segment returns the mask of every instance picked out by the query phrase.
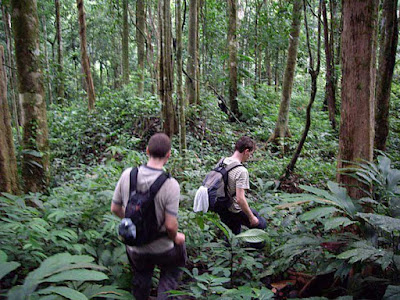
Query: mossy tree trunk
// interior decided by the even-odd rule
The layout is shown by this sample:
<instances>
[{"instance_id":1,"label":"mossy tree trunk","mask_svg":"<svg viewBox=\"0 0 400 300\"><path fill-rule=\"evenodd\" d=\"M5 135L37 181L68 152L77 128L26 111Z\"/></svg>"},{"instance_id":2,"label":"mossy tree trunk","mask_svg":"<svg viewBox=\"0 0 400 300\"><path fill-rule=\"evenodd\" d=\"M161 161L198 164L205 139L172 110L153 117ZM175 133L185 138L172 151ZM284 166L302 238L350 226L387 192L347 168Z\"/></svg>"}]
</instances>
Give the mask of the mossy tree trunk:
<instances>
[{"instance_id":1,"label":"mossy tree trunk","mask_svg":"<svg viewBox=\"0 0 400 300\"><path fill-rule=\"evenodd\" d=\"M5 192L15 194L19 193L17 170L17 166L11 124L11 116L9 110L7 99L7 78L4 66L5 61L4 58L4 51L3 46L0 45L0 127L2 128L0 131L0 192Z\"/></svg>"},{"instance_id":2,"label":"mossy tree trunk","mask_svg":"<svg viewBox=\"0 0 400 300\"><path fill-rule=\"evenodd\" d=\"M86 29L85 13L84 8L84 4L83 0L77 0L78 15L79 27L80 40L81 50L81 62L86 82L87 87L88 101L88 106L89 110L95 109L95 93L93 81L90 69L90 63L89 58L87 52Z\"/></svg>"},{"instance_id":3,"label":"mossy tree trunk","mask_svg":"<svg viewBox=\"0 0 400 300\"><path fill-rule=\"evenodd\" d=\"M238 46L237 41L237 0L228 0L228 33L227 37L228 41L229 61L229 91L230 109L233 116L239 118L240 115L237 98L238 93L237 80L237 50Z\"/></svg>"},{"instance_id":4,"label":"mossy tree trunk","mask_svg":"<svg viewBox=\"0 0 400 300\"><path fill-rule=\"evenodd\" d=\"M60 2L59 0L55 0L56 22L56 29L57 51L57 76L56 74L57 82L56 88L57 90L57 102L61 104L62 103L64 98L65 98L65 90L64 81L63 68L64 70L63 63L63 53L62 32L61 27L60 6Z\"/></svg>"},{"instance_id":5,"label":"mossy tree trunk","mask_svg":"<svg viewBox=\"0 0 400 300\"><path fill-rule=\"evenodd\" d=\"M288 125L290 104L295 71L296 67L299 39L302 10L302 0L294 0L293 4L292 23L289 38L289 46L287 56L286 68L284 73L282 90L280 108L277 122L274 131L268 141L270 142L284 144L282 141L284 137L290 136Z\"/></svg>"},{"instance_id":6,"label":"mossy tree trunk","mask_svg":"<svg viewBox=\"0 0 400 300\"><path fill-rule=\"evenodd\" d=\"M383 2L382 23L379 58L378 60L379 64L377 78L376 95L375 128L375 148L384 151L386 150L386 143L389 132L389 115L391 87L392 80L396 57L396 52L398 40L397 0L386 0Z\"/></svg>"},{"instance_id":7,"label":"mossy tree trunk","mask_svg":"<svg viewBox=\"0 0 400 300\"><path fill-rule=\"evenodd\" d=\"M24 192L45 192L47 188L49 179L49 158L48 135L46 108L46 102L44 98L43 79L43 75L40 69L39 30L39 24L37 12L36 1L32 0L12 0L12 20L14 37L19 86L19 97L22 109L23 147L22 175L24 183Z\"/></svg>"},{"instance_id":8,"label":"mossy tree trunk","mask_svg":"<svg viewBox=\"0 0 400 300\"><path fill-rule=\"evenodd\" d=\"M136 35L137 47L138 65L138 69L137 71L139 76L138 89L138 95L142 97L144 90L144 76L145 70L144 66L145 56L145 9L144 0L136 0Z\"/></svg>"},{"instance_id":9,"label":"mossy tree trunk","mask_svg":"<svg viewBox=\"0 0 400 300\"><path fill-rule=\"evenodd\" d=\"M377 12L378 4L379 0L343 0L343 7L342 58L341 123L340 123L338 169L348 167L350 162L362 160L372 161L373 155L374 129L375 72ZM360 189L361 183L355 179L338 172L337 177L339 183L346 186L351 197L359 198L365 195Z\"/></svg>"},{"instance_id":10,"label":"mossy tree trunk","mask_svg":"<svg viewBox=\"0 0 400 300\"><path fill-rule=\"evenodd\" d=\"M159 16L158 20L159 32L159 91L160 98L162 105L162 116L163 130L168 136L172 137L172 135L176 133L177 129L176 122L177 122L172 98L173 86L173 76L172 53L172 36L171 23L170 0L159 0Z\"/></svg>"},{"instance_id":11,"label":"mossy tree trunk","mask_svg":"<svg viewBox=\"0 0 400 300\"><path fill-rule=\"evenodd\" d=\"M187 69L186 87L187 95L187 102L190 104L196 104L197 96L197 64L196 60L197 44L197 22L198 24L197 15L197 0L189 0L189 8L188 31L188 46Z\"/></svg>"},{"instance_id":12,"label":"mossy tree trunk","mask_svg":"<svg viewBox=\"0 0 400 300\"><path fill-rule=\"evenodd\" d=\"M128 84L129 82L129 33L128 12L128 0L123 0L123 17L122 44L122 76L123 84Z\"/></svg>"}]
</instances>

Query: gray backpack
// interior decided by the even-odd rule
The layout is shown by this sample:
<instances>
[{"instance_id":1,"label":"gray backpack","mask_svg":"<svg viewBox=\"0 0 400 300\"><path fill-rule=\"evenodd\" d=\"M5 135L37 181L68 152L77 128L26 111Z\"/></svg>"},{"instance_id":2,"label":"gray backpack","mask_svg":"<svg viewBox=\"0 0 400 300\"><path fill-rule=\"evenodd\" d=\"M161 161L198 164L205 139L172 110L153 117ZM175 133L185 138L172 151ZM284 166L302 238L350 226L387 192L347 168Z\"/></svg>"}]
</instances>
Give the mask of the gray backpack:
<instances>
[{"instance_id":1,"label":"gray backpack","mask_svg":"<svg viewBox=\"0 0 400 300\"><path fill-rule=\"evenodd\" d=\"M232 163L228 165L224 164L224 158L219 161L219 162L216 168L215 168L207 174L203 182L203 186L207 188L209 205L209 210L213 211L217 211L221 209L227 209L231 206L233 197L235 196L235 193L232 195L229 194L227 189L228 185L228 175L230 171L242 165L241 163L237 162Z\"/></svg>"}]
</instances>

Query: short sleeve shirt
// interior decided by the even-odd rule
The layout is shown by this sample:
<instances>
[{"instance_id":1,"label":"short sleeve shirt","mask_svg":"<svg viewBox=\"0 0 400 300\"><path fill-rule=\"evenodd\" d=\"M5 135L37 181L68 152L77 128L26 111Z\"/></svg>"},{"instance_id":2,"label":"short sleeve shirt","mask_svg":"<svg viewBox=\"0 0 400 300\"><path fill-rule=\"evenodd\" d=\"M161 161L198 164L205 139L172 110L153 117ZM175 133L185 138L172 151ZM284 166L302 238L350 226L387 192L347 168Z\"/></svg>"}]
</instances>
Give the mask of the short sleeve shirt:
<instances>
[{"instance_id":1,"label":"short sleeve shirt","mask_svg":"<svg viewBox=\"0 0 400 300\"><path fill-rule=\"evenodd\" d=\"M167 179L158 192L155 197L155 211L158 225L162 233L166 231L164 224L165 222L165 213L177 216L179 207L180 189L178 182L173 177ZM125 208L129 200L130 178L130 173L133 168L127 168L122 174L116 186L112 201L116 204L121 205ZM128 250L141 254L144 253L157 254L165 252L173 248L175 243L167 237L162 237L146 245L139 247L128 247ZM161 174L162 170L153 168L146 166L139 167L137 183L137 190L141 192L147 191L154 182Z\"/></svg>"},{"instance_id":2,"label":"short sleeve shirt","mask_svg":"<svg viewBox=\"0 0 400 300\"><path fill-rule=\"evenodd\" d=\"M235 194L233 198L233 202L229 210L230 211L236 213L242 211L237 201L236 197L236 188L248 189L250 188L249 179L249 174L247 169L243 166L239 166L231 170L228 174L228 191L231 195ZM228 157L223 160L224 164L228 165L235 162L240 162L230 157Z\"/></svg>"}]
</instances>

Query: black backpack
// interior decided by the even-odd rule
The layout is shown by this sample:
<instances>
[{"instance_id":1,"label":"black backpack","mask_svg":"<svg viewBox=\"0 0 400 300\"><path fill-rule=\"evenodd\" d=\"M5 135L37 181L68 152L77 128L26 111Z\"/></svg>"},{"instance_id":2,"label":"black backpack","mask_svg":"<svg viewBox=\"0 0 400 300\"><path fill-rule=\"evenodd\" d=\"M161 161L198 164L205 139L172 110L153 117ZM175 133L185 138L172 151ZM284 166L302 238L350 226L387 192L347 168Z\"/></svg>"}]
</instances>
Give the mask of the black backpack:
<instances>
[{"instance_id":1,"label":"black backpack","mask_svg":"<svg viewBox=\"0 0 400 300\"><path fill-rule=\"evenodd\" d=\"M164 182L171 176L167 173L163 172L150 187L148 191L142 192L137 192L137 183L138 167L132 169L130 176L130 186L129 199L125 211L125 218L129 218L136 227L136 238L126 239L122 241L129 246L143 246L163 236L167 236L167 232L160 232L156 216L154 199Z\"/></svg>"},{"instance_id":2,"label":"black backpack","mask_svg":"<svg viewBox=\"0 0 400 300\"><path fill-rule=\"evenodd\" d=\"M207 188L209 205L209 210L214 211L218 211L222 209L227 209L232 205L232 200L236 193L230 195L227 188L228 186L228 176L229 172L238 167L243 165L237 161L228 165L224 164L224 158L219 161L219 162L216 168L215 168L207 174L203 182L203 186Z\"/></svg>"}]
</instances>

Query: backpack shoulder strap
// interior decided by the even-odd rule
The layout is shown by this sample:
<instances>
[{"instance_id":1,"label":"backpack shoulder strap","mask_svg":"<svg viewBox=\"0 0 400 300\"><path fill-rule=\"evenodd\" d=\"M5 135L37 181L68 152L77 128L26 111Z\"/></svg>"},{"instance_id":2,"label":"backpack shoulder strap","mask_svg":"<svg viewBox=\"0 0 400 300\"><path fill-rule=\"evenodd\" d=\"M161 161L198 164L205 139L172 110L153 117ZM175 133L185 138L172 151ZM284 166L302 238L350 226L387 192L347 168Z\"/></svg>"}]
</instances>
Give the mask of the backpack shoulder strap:
<instances>
[{"instance_id":1,"label":"backpack shoulder strap","mask_svg":"<svg viewBox=\"0 0 400 300\"><path fill-rule=\"evenodd\" d=\"M237 162L234 162L226 166L226 171L228 172L238 167L243 166L241 163Z\"/></svg>"},{"instance_id":2,"label":"backpack shoulder strap","mask_svg":"<svg viewBox=\"0 0 400 300\"><path fill-rule=\"evenodd\" d=\"M139 167L135 167L134 169L133 167L130 173L130 191L129 195L132 194L133 191L136 191L137 185L138 168Z\"/></svg>"},{"instance_id":3,"label":"backpack shoulder strap","mask_svg":"<svg viewBox=\"0 0 400 300\"><path fill-rule=\"evenodd\" d=\"M151 186L149 190L150 194L151 197L154 198L159 190L165 182L167 179L171 177L169 173L163 172L155 181Z\"/></svg>"}]
</instances>

